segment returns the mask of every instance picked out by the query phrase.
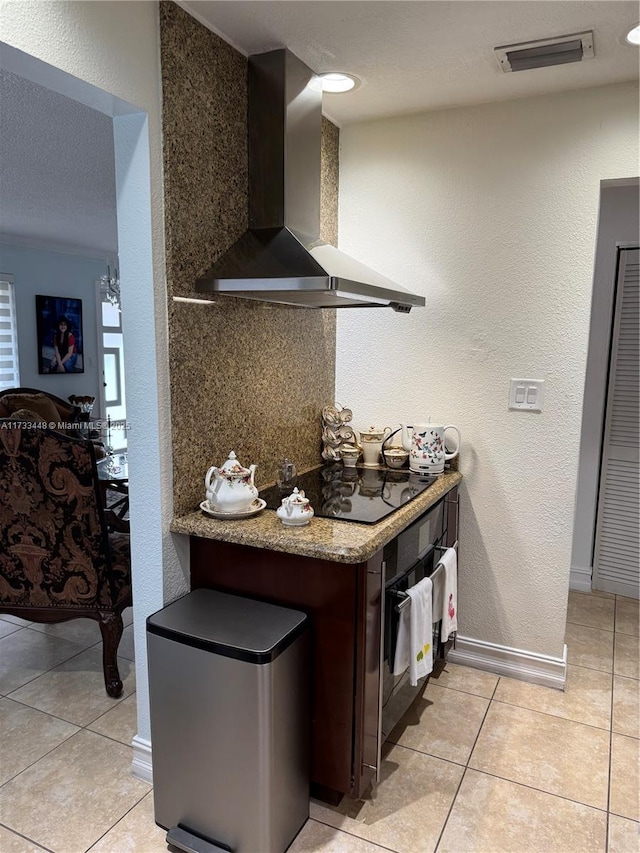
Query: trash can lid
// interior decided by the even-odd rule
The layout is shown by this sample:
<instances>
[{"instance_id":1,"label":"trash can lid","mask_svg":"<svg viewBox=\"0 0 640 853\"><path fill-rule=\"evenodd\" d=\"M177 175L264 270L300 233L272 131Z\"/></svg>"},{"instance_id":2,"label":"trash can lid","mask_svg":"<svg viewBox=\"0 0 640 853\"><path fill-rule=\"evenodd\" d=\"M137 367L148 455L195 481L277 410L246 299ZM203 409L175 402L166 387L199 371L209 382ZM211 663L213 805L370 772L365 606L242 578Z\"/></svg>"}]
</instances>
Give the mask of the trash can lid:
<instances>
[{"instance_id":1,"label":"trash can lid","mask_svg":"<svg viewBox=\"0 0 640 853\"><path fill-rule=\"evenodd\" d=\"M308 619L305 613L265 602L208 589L198 589L181 598L147 618L147 631L178 642L233 658L257 664L269 663L285 650L305 629Z\"/></svg>"}]
</instances>

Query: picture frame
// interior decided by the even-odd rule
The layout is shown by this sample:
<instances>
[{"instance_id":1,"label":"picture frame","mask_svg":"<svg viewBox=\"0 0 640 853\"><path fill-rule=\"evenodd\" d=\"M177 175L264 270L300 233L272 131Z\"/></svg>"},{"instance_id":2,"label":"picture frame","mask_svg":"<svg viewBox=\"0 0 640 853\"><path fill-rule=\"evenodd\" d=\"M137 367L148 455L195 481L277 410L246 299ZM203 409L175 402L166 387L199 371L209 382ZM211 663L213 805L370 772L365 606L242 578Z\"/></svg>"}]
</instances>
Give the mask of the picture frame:
<instances>
[{"instance_id":1,"label":"picture frame","mask_svg":"<svg viewBox=\"0 0 640 853\"><path fill-rule=\"evenodd\" d=\"M36 309L38 356L38 374L52 374L59 375L84 373L83 337L82 322L82 299L54 296L36 295Z\"/></svg>"}]
</instances>

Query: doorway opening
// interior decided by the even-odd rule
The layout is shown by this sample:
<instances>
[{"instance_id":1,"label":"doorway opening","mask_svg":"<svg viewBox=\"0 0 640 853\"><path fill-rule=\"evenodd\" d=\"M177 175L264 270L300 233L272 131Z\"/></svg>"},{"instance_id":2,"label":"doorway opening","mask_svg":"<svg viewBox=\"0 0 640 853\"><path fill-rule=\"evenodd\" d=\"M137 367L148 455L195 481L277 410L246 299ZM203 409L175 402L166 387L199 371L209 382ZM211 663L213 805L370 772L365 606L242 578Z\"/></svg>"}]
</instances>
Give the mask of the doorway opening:
<instances>
[{"instance_id":1,"label":"doorway opening","mask_svg":"<svg viewBox=\"0 0 640 853\"><path fill-rule=\"evenodd\" d=\"M164 496L170 494L169 418L158 398L168 399L168 378L158 371L158 363L168 362L165 324L160 313L166 309L165 300L154 296L154 277L160 288L162 282L161 251L157 255L157 270L154 276L152 210L158 236L158 194L151 191L160 181L161 165L159 150L151 146L148 113L86 81L6 44L2 44L0 68L102 113L109 118L115 153L115 175L119 269L122 284L123 306L121 335L125 357L122 361L130 395L126 418L133 427L127 433L127 454L131 474L129 495L134 616L136 689L138 694L138 733L134 739L134 774L150 779L150 763L139 759L150 753L144 618L164 605L164 577L166 546L163 534L171 507ZM104 270L105 252L101 252L101 269L89 277L90 288ZM141 102L155 109L152 93ZM159 116L154 113L153 130L159 132ZM144 80L152 90L153 77L150 72ZM95 329L95 312L90 313Z\"/></svg>"},{"instance_id":2,"label":"doorway opening","mask_svg":"<svg viewBox=\"0 0 640 853\"><path fill-rule=\"evenodd\" d=\"M602 181L594 269L590 327L584 395L570 577L570 589L581 592L591 592L593 573L598 503L605 424L607 392L615 312L616 277L619 251L621 247L637 245L640 221L638 188L640 181L637 177Z\"/></svg>"},{"instance_id":3,"label":"doorway opening","mask_svg":"<svg viewBox=\"0 0 640 853\"><path fill-rule=\"evenodd\" d=\"M102 280L97 283L96 290L98 361L101 368L101 380L99 384L100 406L100 415L107 425L103 432L109 452L119 454L126 453L127 448L125 375L124 366L124 338L122 326L122 310L119 302L115 302L110 298Z\"/></svg>"}]
</instances>

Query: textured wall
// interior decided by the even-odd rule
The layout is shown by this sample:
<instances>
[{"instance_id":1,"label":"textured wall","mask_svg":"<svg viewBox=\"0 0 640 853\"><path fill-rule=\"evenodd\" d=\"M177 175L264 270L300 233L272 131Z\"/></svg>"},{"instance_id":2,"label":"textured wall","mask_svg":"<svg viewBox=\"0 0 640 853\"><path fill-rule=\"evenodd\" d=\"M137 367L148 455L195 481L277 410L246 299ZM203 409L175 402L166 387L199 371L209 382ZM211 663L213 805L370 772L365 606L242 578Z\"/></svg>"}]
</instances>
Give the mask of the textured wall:
<instances>
[{"instance_id":1,"label":"textured wall","mask_svg":"<svg viewBox=\"0 0 640 853\"><path fill-rule=\"evenodd\" d=\"M278 462L287 454L301 470L320 463L320 410L334 398L335 348L335 311L288 308L222 297L212 306L170 302L169 315L175 514L191 510L204 498L203 478L210 465L223 463L232 448L244 464L256 463L258 484L273 481ZM248 217L247 180L246 59L174 4L160 4L168 295L196 296L193 282L246 230ZM337 130L325 121L323 139L323 229L329 241L337 238Z\"/></svg>"},{"instance_id":2,"label":"textured wall","mask_svg":"<svg viewBox=\"0 0 640 853\"><path fill-rule=\"evenodd\" d=\"M346 127L341 132L340 248L427 297L427 307L404 316L385 311L352 310L338 315L337 398L353 409L355 426L431 417L460 427L463 438L461 516L460 633L469 637L555 656L561 655L564 632L600 180L638 174L638 91L633 85L619 85L540 98L446 111ZM542 414L507 411L509 377L545 379L545 408Z\"/></svg>"},{"instance_id":3,"label":"textured wall","mask_svg":"<svg viewBox=\"0 0 640 853\"><path fill-rule=\"evenodd\" d=\"M1 40L23 52L21 56L3 48L0 61L5 68L110 115L119 110L118 98L135 107L114 120L116 157L126 176L121 182L118 198L119 239L124 311L125 363L128 418L132 424L129 447L132 555L138 720L138 734L143 740L149 737L148 699L145 645L145 617L185 589L168 528L172 516L169 419L169 378L165 367L167 360L167 335L163 237L159 54L157 5L153 3L41 2L35 15L31 4L0 1ZM146 229L144 245L136 229ZM148 254L153 250L153 268ZM130 229L128 217L134 220Z\"/></svg>"}]
</instances>

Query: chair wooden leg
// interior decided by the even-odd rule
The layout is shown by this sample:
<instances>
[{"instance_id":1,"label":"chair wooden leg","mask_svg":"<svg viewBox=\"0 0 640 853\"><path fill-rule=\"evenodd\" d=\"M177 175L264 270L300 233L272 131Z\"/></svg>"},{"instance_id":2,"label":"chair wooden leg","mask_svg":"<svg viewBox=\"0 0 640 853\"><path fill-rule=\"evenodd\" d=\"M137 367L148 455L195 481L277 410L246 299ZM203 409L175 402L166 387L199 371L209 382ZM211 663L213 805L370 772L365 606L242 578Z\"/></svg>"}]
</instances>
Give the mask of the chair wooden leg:
<instances>
[{"instance_id":1,"label":"chair wooden leg","mask_svg":"<svg viewBox=\"0 0 640 853\"><path fill-rule=\"evenodd\" d=\"M117 661L117 650L123 631L123 623L121 614L113 612L100 612L100 618L99 622L103 643L103 668L106 690L109 696L116 698L122 694L123 684L120 678Z\"/></svg>"}]
</instances>

